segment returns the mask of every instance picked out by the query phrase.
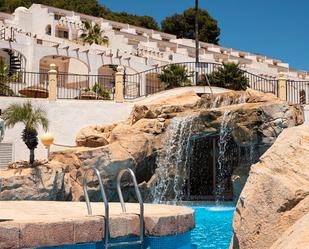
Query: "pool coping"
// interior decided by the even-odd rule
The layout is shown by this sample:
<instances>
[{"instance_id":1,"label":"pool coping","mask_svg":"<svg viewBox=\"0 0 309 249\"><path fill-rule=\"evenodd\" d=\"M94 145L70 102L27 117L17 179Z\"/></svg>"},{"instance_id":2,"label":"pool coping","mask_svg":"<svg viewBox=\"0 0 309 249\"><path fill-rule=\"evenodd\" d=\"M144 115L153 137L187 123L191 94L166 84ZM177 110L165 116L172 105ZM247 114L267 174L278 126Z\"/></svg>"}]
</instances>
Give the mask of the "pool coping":
<instances>
[{"instance_id":1,"label":"pool coping","mask_svg":"<svg viewBox=\"0 0 309 249\"><path fill-rule=\"evenodd\" d=\"M92 242L98 242L104 240L104 208L102 203L92 203L93 216L88 216L85 203L79 202L19 201L0 201L0 219L13 219L9 221L0 222L0 248L4 249L9 248L13 249L63 245L68 244L76 244ZM185 233L195 227L194 212L191 208L176 206L153 204L145 204L145 236L151 236L160 237ZM117 238L139 235L139 205L128 203L127 206L128 213L122 214L120 203L110 203L110 238Z\"/></svg>"}]
</instances>

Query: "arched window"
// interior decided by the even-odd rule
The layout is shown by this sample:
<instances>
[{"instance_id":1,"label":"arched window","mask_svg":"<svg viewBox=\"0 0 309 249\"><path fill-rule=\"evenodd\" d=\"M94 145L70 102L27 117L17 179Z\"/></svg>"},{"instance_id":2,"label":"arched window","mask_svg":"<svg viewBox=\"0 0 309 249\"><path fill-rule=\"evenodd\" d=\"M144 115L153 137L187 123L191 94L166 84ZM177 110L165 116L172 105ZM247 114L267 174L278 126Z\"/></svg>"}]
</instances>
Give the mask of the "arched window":
<instances>
[{"instance_id":1,"label":"arched window","mask_svg":"<svg viewBox=\"0 0 309 249\"><path fill-rule=\"evenodd\" d=\"M47 25L45 31L45 32L47 35L51 35L51 25Z\"/></svg>"}]
</instances>

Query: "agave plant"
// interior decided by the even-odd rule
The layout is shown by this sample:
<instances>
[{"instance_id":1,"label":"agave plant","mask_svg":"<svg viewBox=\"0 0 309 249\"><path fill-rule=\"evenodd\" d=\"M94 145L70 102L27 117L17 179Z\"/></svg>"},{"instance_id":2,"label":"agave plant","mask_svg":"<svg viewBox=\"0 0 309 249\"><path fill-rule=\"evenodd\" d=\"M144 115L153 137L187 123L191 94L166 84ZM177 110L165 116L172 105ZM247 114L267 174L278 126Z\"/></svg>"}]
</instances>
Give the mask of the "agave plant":
<instances>
[{"instance_id":1,"label":"agave plant","mask_svg":"<svg viewBox=\"0 0 309 249\"><path fill-rule=\"evenodd\" d=\"M171 64L162 69L162 73L158 75L159 79L165 84L164 89L169 89L177 87L189 85L190 83L189 77L191 77L191 76L188 72L185 66L175 64Z\"/></svg>"},{"instance_id":2,"label":"agave plant","mask_svg":"<svg viewBox=\"0 0 309 249\"><path fill-rule=\"evenodd\" d=\"M34 166L33 165L35 157L34 155L34 151L37 147L38 143L38 134L37 129L39 128L40 124L46 132L47 131L49 122L47 117L47 113L43 109L39 107L37 108L33 107L31 101L27 101L22 104L17 104L15 103L10 105L3 113L2 118L4 120L6 128L12 128L18 123L22 123L25 127L22 132L22 139L30 151L30 160L29 158L30 165Z\"/></svg>"},{"instance_id":3,"label":"agave plant","mask_svg":"<svg viewBox=\"0 0 309 249\"><path fill-rule=\"evenodd\" d=\"M217 71L212 72L209 76L209 81L212 86L215 86L227 88L233 90L246 90L249 85L249 79L244 75L244 71L240 70L239 64L231 63L223 63L223 67L218 69Z\"/></svg>"},{"instance_id":4,"label":"agave plant","mask_svg":"<svg viewBox=\"0 0 309 249\"><path fill-rule=\"evenodd\" d=\"M104 32L100 27L98 24L93 25L89 22L85 22L84 24L84 28L82 30L83 32L81 36L81 40L86 43L89 43L90 45L94 43L100 45L108 45L109 42L108 37L104 36L103 37Z\"/></svg>"},{"instance_id":5,"label":"agave plant","mask_svg":"<svg viewBox=\"0 0 309 249\"><path fill-rule=\"evenodd\" d=\"M12 79L12 76L10 76L8 68L8 66L7 66L2 58L0 58L0 96L10 96L14 95L14 93L12 89L10 88L9 84Z\"/></svg>"}]
</instances>

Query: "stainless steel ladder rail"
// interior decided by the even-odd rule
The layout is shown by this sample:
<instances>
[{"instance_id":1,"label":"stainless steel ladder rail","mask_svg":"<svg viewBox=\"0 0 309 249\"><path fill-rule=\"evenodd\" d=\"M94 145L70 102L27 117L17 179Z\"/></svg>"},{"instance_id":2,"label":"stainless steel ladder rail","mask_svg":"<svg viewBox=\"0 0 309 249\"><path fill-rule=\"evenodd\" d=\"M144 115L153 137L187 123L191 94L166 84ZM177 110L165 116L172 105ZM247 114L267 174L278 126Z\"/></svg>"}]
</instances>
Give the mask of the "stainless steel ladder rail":
<instances>
[{"instance_id":1,"label":"stainless steel ladder rail","mask_svg":"<svg viewBox=\"0 0 309 249\"><path fill-rule=\"evenodd\" d=\"M108 248L109 246L109 205L106 196L103 183L100 174L99 170L95 168L90 168L85 171L83 181L83 189L87 207L88 213L88 215L92 215L92 210L89 198L87 187L87 176L90 171L93 171L97 177L99 181L99 184L102 197L104 203L105 213L105 239L104 244L105 248Z\"/></svg>"},{"instance_id":2,"label":"stainless steel ladder rail","mask_svg":"<svg viewBox=\"0 0 309 249\"><path fill-rule=\"evenodd\" d=\"M118 243L118 245L127 245L140 244L142 249L143 248L144 242L144 204L140 193L135 175L133 171L129 168L120 171L117 176L117 190L122 209L123 213L126 213L126 207L124 202L122 193L121 188L121 180L123 175L127 172L129 173L132 179L134 186L136 195L139 202L140 208L140 237L139 241L134 241L128 242Z\"/></svg>"}]
</instances>

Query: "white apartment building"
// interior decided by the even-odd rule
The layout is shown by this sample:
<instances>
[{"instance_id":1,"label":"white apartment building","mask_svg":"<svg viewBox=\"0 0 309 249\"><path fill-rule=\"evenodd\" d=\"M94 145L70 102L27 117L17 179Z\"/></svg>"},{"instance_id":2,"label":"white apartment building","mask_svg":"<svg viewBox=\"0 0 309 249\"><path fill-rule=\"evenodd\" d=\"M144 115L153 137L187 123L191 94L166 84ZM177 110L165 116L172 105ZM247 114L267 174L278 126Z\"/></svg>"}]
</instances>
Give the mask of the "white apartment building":
<instances>
[{"instance_id":1,"label":"white apartment building","mask_svg":"<svg viewBox=\"0 0 309 249\"><path fill-rule=\"evenodd\" d=\"M0 13L0 23L1 29L0 38L0 55L12 69L21 69L31 72L40 72L48 70L50 63L56 64L59 72L63 72L75 74L100 74L113 73L115 66L123 65L128 73L139 72L170 63L195 61L195 44L193 40L185 39L177 39L174 35L95 17L38 4L33 4L29 9L22 7L17 8L13 14ZM287 63L264 56L201 42L200 47L200 61L217 63L226 62L234 62L239 63L248 71L266 77L277 77L280 72L287 74L290 79L309 79L309 75L307 72L291 69ZM79 39L85 21L98 24L109 39L109 46L83 44Z\"/></svg>"}]
</instances>

